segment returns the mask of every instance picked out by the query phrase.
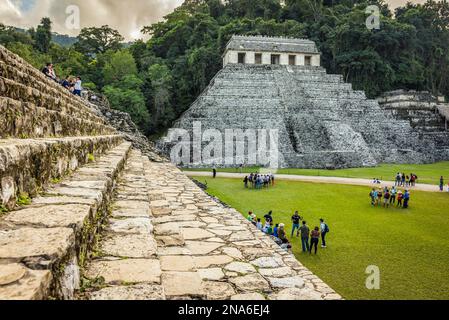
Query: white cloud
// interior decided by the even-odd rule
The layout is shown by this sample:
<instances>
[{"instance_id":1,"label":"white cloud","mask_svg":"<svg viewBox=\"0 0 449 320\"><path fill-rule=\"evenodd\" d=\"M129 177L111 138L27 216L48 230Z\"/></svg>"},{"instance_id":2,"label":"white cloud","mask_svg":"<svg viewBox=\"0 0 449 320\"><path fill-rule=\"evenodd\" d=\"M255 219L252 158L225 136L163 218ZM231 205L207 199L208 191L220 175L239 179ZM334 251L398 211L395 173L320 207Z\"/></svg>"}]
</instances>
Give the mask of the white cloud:
<instances>
[{"instance_id":1,"label":"white cloud","mask_svg":"<svg viewBox=\"0 0 449 320\"><path fill-rule=\"evenodd\" d=\"M137 32L142 27L161 20L163 16L169 13L183 2L183 0L75 0L35 0L30 9L21 13L19 9L23 4L21 1L15 0L14 3L10 0L0 0L0 22L9 25L25 28L35 27L39 22L41 18L47 16L52 19L54 31L64 34L76 35L80 30L71 30L66 28L65 23L67 17L66 12L67 5L77 5L80 9L80 19L81 27L108 25L120 31L120 33L128 39L132 39L138 36Z\"/></svg>"}]
</instances>

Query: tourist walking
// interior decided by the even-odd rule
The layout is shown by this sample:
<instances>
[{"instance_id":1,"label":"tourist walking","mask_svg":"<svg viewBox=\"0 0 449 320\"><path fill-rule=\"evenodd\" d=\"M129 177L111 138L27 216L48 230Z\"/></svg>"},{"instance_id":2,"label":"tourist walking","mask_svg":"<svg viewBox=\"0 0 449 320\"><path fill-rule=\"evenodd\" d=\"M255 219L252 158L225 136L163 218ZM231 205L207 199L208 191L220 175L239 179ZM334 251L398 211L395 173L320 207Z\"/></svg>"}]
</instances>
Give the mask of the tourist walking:
<instances>
[{"instance_id":1,"label":"tourist walking","mask_svg":"<svg viewBox=\"0 0 449 320\"><path fill-rule=\"evenodd\" d=\"M402 173L401 180L401 186L405 186L406 181L406 177L405 173Z\"/></svg>"},{"instance_id":2,"label":"tourist walking","mask_svg":"<svg viewBox=\"0 0 449 320\"><path fill-rule=\"evenodd\" d=\"M258 230L263 231L263 225L260 218L257 219L257 224L256 226Z\"/></svg>"},{"instance_id":3,"label":"tourist walking","mask_svg":"<svg viewBox=\"0 0 449 320\"><path fill-rule=\"evenodd\" d=\"M292 217L291 219L293 224L291 235L292 239L296 230L297 230L297 237L299 237L300 220L302 220L300 216L298 211L296 211Z\"/></svg>"},{"instance_id":4,"label":"tourist walking","mask_svg":"<svg viewBox=\"0 0 449 320\"><path fill-rule=\"evenodd\" d=\"M247 189L248 187L248 183L249 181L248 176L245 176L244 180L243 180L245 188Z\"/></svg>"},{"instance_id":5,"label":"tourist walking","mask_svg":"<svg viewBox=\"0 0 449 320\"><path fill-rule=\"evenodd\" d=\"M303 220L302 225L300 228L301 238L302 248L303 252L308 252L309 250L309 238L310 230L306 223L306 221L304 221Z\"/></svg>"},{"instance_id":6,"label":"tourist walking","mask_svg":"<svg viewBox=\"0 0 449 320\"><path fill-rule=\"evenodd\" d=\"M322 248L327 248L326 243L326 236L329 232L329 226L325 223L324 219L320 219L320 226L321 234L322 244Z\"/></svg>"},{"instance_id":7,"label":"tourist walking","mask_svg":"<svg viewBox=\"0 0 449 320\"><path fill-rule=\"evenodd\" d=\"M214 165L212 172L213 170L213 178L214 180L217 176L217 170L215 166Z\"/></svg>"},{"instance_id":8,"label":"tourist walking","mask_svg":"<svg viewBox=\"0 0 449 320\"><path fill-rule=\"evenodd\" d=\"M395 186L400 186L401 180L401 174L399 173L397 173L395 182Z\"/></svg>"},{"instance_id":9,"label":"tourist walking","mask_svg":"<svg viewBox=\"0 0 449 320\"><path fill-rule=\"evenodd\" d=\"M320 235L319 227L315 227L315 228L311 233L311 242L309 250L310 254L312 254L313 248L314 246L315 248L315 254L317 254L318 247Z\"/></svg>"},{"instance_id":10,"label":"tourist walking","mask_svg":"<svg viewBox=\"0 0 449 320\"><path fill-rule=\"evenodd\" d=\"M444 179L442 175L440 178L440 182L439 187L441 192L443 192L444 184Z\"/></svg>"},{"instance_id":11,"label":"tourist walking","mask_svg":"<svg viewBox=\"0 0 449 320\"><path fill-rule=\"evenodd\" d=\"M382 188L378 188L380 189L377 192L377 197L376 204L377 206L381 206L383 195L383 193Z\"/></svg>"}]
</instances>

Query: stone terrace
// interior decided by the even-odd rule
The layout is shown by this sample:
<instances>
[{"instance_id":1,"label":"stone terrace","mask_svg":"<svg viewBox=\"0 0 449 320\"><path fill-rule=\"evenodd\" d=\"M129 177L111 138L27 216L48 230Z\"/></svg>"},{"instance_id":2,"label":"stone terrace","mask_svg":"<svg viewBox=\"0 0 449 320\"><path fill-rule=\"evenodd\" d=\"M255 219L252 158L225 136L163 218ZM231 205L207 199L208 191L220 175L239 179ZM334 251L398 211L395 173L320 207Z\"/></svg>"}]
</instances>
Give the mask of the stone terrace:
<instances>
[{"instance_id":1,"label":"stone terrace","mask_svg":"<svg viewBox=\"0 0 449 320\"><path fill-rule=\"evenodd\" d=\"M339 299L342 298L304 267L290 254L281 250L271 239L258 231L235 210L227 208L216 202L171 164L152 162L99 117L80 98L75 97L18 57L0 46L0 122L3 127L0 142L0 300L85 299L253 299Z\"/></svg>"}]
</instances>

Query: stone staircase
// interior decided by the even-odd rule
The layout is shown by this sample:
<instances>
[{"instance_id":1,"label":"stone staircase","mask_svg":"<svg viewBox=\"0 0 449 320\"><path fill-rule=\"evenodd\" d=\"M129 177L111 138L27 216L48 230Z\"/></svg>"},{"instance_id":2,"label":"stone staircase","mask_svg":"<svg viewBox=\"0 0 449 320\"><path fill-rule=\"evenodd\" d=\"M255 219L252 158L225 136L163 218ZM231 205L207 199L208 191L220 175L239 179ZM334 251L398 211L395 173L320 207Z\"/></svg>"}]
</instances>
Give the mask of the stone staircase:
<instances>
[{"instance_id":1,"label":"stone staircase","mask_svg":"<svg viewBox=\"0 0 449 320\"><path fill-rule=\"evenodd\" d=\"M2 128L0 139L0 299L71 299L79 286L80 271L96 242L97 236L107 216L111 198L118 174L122 169L131 147L117 132L91 110L83 101L46 77L23 60L0 46L0 123Z\"/></svg>"},{"instance_id":2,"label":"stone staircase","mask_svg":"<svg viewBox=\"0 0 449 320\"><path fill-rule=\"evenodd\" d=\"M94 112L82 99L73 96L15 55L0 46L0 123L4 124L0 145L0 300L83 299L91 300L212 299L342 299L336 293L297 261L294 256L282 250L268 237L260 232L239 213L216 202L172 164L153 161L136 149Z\"/></svg>"}]
</instances>

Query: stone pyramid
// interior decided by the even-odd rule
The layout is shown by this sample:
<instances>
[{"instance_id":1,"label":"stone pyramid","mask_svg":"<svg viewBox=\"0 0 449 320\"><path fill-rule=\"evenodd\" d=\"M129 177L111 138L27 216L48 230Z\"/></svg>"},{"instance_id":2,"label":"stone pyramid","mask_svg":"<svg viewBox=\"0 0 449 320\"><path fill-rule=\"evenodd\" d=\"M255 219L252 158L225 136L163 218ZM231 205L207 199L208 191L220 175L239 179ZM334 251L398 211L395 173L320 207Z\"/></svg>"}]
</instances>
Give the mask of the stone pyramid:
<instances>
[{"instance_id":1,"label":"stone pyramid","mask_svg":"<svg viewBox=\"0 0 449 320\"><path fill-rule=\"evenodd\" d=\"M337 168L375 166L379 163L427 163L435 160L435 150L433 141L411 127L409 121L397 119L380 107L377 101L367 99L364 92L353 90L351 84L345 83L341 75L327 74L325 68L314 66L227 64L215 77L201 95L174 125L174 129L184 129L190 131L194 122L200 121L203 130L216 129L223 132L227 129L278 129L279 133L280 166L295 168ZM166 153L174 144L164 140Z\"/></svg>"}]
</instances>

